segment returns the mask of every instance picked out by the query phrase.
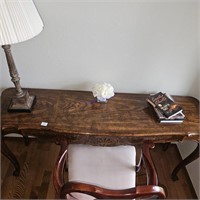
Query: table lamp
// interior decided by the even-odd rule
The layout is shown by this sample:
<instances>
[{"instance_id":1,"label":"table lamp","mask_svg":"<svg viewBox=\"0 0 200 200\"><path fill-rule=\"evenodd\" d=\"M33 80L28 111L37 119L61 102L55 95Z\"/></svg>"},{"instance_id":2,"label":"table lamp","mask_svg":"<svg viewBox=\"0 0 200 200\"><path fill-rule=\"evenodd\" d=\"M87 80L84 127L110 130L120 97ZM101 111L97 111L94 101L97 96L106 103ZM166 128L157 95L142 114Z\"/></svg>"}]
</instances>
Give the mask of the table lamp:
<instances>
[{"instance_id":1,"label":"table lamp","mask_svg":"<svg viewBox=\"0 0 200 200\"><path fill-rule=\"evenodd\" d=\"M44 25L34 4L33 0L0 0L0 44L4 50L6 57L12 82L15 84L16 94L12 97L11 102L8 108L8 112L31 112L36 96L30 96L27 90L23 91L20 84L20 80L19 75L12 56L11 49L11 44L19 43L20 42L25 41L34 37L39 34L42 30Z\"/></svg>"}]
</instances>

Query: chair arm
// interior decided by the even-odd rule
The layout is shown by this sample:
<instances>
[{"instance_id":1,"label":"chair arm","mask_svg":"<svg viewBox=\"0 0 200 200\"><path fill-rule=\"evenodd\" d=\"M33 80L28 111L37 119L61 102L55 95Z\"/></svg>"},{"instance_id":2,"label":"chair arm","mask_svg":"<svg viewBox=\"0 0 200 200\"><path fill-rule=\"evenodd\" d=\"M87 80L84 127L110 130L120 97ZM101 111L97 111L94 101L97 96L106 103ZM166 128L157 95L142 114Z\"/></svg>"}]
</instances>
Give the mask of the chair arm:
<instances>
[{"instance_id":1,"label":"chair arm","mask_svg":"<svg viewBox=\"0 0 200 200\"><path fill-rule=\"evenodd\" d=\"M143 198L147 197L151 197L163 199L166 197L165 194L163 187L151 185L143 186L137 186L133 188L126 189L120 190L116 190L108 189L101 187L89 184L76 182L67 182L69 183L65 183L61 190L61 194L60 198L65 199L67 194L69 194L74 195L71 193L83 193L94 197L98 199L133 199L141 197Z\"/></svg>"},{"instance_id":2,"label":"chair arm","mask_svg":"<svg viewBox=\"0 0 200 200\"><path fill-rule=\"evenodd\" d=\"M146 172L147 176L147 185L158 185L158 179L156 169L155 169L153 161L150 154L149 149L153 149L155 146L155 144L151 141L145 141L142 148L142 161L145 167Z\"/></svg>"}]
</instances>

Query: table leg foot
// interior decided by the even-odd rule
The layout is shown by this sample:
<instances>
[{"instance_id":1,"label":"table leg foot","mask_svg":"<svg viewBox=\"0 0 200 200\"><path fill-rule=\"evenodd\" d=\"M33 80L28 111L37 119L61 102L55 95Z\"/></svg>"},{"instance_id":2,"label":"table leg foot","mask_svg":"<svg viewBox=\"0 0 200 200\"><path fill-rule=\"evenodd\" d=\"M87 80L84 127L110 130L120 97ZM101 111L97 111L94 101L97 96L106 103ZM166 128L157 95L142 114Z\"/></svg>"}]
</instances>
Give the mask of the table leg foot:
<instances>
[{"instance_id":1,"label":"table leg foot","mask_svg":"<svg viewBox=\"0 0 200 200\"><path fill-rule=\"evenodd\" d=\"M20 172L20 167L19 163L16 158L14 154L13 154L5 143L4 139L2 137L1 147L1 151L4 156L10 160L13 165L14 165L15 169L13 173L14 176L19 176Z\"/></svg>"},{"instance_id":2,"label":"table leg foot","mask_svg":"<svg viewBox=\"0 0 200 200\"><path fill-rule=\"evenodd\" d=\"M20 169L15 169L13 173L13 176L19 176L20 172ZM15 165L15 167L16 167L16 166Z\"/></svg>"},{"instance_id":3,"label":"table leg foot","mask_svg":"<svg viewBox=\"0 0 200 200\"><path fill-rule=\"evenodd\" d=\"M168 142L163 144L162 145L162 150L165 151L167 150L170 144L170 142Z\"/></svg>"},{"instance_id":4,"label":"table leg foot","mask_svg":"<svg viewBox=\"0 0 200 200\"><path fill-rule=\"evenodd\" d=\"M187 165L198 158L199 158L199 144L198 142L196 149L189 155L176 166L171 175L172 180L174 181L178 180L178 178L177 174L181 168L185 167Z\"/></svg>"},{"instance_id":5,"label":"table leg foot","mask_svg":"<svg viewBox=\"0 0 200 200\"><path fill-rule=\"evenodd\" d=\"M25 145L28 146L30 144L30 140L28 136L23 136Z\"/></svg>"},{"instance_id":6,"label":"table leg foot","mask_svg":"<svg viewBox=\"0 0 200 200\"><path fill-rule=\"evenodd\" d=\"M178 176L177 175L172 173L171 175L171 179L174 181L177 181L178 180Z\"/></svg>"}]
</instances>

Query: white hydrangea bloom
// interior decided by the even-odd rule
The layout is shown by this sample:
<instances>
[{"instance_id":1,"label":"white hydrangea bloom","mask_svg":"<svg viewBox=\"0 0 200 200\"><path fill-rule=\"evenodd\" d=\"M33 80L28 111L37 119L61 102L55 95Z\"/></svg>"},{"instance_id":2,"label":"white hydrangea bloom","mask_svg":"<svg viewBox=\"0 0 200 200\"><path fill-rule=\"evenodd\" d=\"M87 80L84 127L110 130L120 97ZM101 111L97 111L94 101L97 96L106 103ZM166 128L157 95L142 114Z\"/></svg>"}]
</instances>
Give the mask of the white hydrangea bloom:
<instances>
[{"instance_id":1,"label":"white hydrangea bloom","mask_svg":"<svg viewBox=\"0 0 200 200\"><path fill-rule=\"evenodd\" d=\"M93 96L97 98L97 101L102 102L106 102L106 100L114 96L114 89L112 85L108 83L97 83L93 86L92 90L93 94Z\"/></svg>"}]
</instances>

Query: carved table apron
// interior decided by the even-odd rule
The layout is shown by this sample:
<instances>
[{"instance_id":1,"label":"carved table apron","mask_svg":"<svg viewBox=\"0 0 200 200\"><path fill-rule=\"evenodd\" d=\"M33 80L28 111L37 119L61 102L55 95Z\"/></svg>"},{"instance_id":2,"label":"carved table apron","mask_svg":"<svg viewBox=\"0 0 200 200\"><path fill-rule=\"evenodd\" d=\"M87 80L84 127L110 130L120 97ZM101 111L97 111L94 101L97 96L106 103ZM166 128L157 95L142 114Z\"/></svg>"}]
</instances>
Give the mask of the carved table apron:
<instances>
[{"instance_id":1,"label":"carved table apron","mask_svg":"<svg viewBox=\"0 0 200 200\"><path fill-rule=\"evenodd\" d=\"M28 89L30 94L36 96L36 103L31 113L10 113L6 111L11 98L15 91L12 87L3 91L1 98L1 121L2 143L2 153L14 164L15 168L14 175L19 175L20 171L20 166L15 156L9 149L5 142L6 135L13 133L17 133L23 136L27 144L29 136L34 136L39 139L57 142L61 139L67 139L69 143L81 143L97 145L113 145L141 143L146 140L151 140L157 143L179 142L185 140L192 140L198 143L196 150L185 159L176 167L172 173L172 177L174 180L178 177L176 175L180 169L195 159L199 157L199 101L193 97L183 96L173 96L174 100L183 107L186 118L182 124L161 124L157 121L155 113L146 101L148 94L116 93L114 97L109 99L107 103L97 103L94 99L91 92L81 91L60 90L40 89ZM41 126L41 122L47 122L48 126Z\"/></svg>"}]
</instances>

